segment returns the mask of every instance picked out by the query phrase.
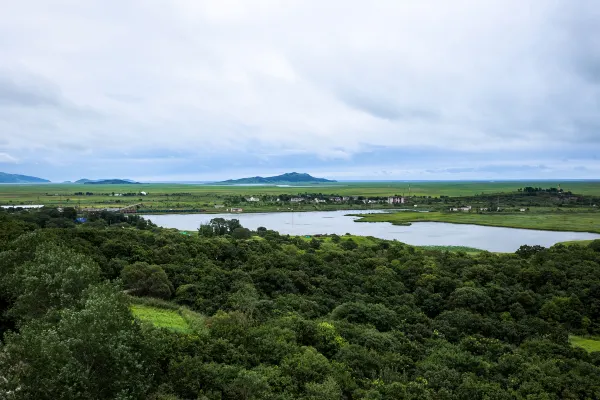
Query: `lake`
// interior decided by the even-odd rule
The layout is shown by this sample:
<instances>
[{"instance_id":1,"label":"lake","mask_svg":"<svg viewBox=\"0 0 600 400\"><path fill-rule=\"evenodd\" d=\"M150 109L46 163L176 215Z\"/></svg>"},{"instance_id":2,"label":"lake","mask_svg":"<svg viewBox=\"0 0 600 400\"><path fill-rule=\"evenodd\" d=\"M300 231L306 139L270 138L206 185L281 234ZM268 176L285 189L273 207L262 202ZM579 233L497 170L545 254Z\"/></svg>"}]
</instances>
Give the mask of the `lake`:
<instances>
[{"instance_id":1,"label":"lake","mask_svg":"<svg viewBox=\"0 0 600 400\"><path fill-rule=\"evenodd\" d=\"M391 240L395 239L408 244L417 245L467 246L497 252L514 252L523 244L548 247L558 242L576 240L600 239L600 234L577 232L563 232L532 230L434 222L422 222L414 223L410 226L395 226L388 222L360 223L353 222L359 217L346 216L349 214L361 214L377 212L361 210L340 210L338 211L282 213L198 214L143 215L143 217L162 227L194 231L203 223L208 223L212 218L238 219L244 227L254 230L262 226L284 234L297 235L334 234L343 235L347 233L354 235L370 236Z\"/></svg>"}]
</instances>

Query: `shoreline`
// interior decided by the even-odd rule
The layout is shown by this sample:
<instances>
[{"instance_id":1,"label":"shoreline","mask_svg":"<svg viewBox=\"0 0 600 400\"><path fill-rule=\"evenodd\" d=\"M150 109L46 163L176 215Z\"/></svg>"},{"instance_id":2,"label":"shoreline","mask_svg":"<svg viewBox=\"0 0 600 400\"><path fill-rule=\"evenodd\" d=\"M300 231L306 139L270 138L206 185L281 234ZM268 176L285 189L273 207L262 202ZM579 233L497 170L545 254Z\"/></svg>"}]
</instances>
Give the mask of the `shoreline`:
<instances>
[{"instance_id":1,"label":"shoreline","mask_svg":"<svg viewBox=\"0 0 600 400\"><path fill-rule=\"evenodd\" d=\"M387 222L397 226L409 226L415 223L424 222L453 224L464 225L472 225L503 228L510 229L519 229L543 231L560 232L588 233L595 234L600 234L600 227L596 230L580 229L573 227L566 227L564 229L545 227L522 226L513 224L503 224L487 221L447 221L434 218L426 218L414 220L397 221L391 220L384 220L370 221L368 216L360 215L355 215L349 214L360 218L353 222L368 223ZM516 215L514 214L505 214L508 215ZM431 217L431 213L428 217Z\"/></svg>"}]
</instances>

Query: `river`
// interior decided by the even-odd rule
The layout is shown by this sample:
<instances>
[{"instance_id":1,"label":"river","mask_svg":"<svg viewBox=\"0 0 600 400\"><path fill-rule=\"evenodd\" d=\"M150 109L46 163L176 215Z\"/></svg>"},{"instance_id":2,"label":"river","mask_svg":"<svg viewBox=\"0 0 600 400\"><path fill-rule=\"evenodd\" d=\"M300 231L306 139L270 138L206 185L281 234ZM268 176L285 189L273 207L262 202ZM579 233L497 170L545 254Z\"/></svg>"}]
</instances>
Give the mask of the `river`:
<instances>
[{"instance_id":1,"label":"river","mask_svg":"<svg viewBox=\"0 0 600 400\"><path fill-rule=\"evenodd\" d=\"M548 247L558 242L575 240L600 239L600 234L577 232L565 232L532 230L434 222L422 222L414 223L410 226L397 226L387 222L361 223L353 222L358 218L346 215L378 212L361 210L341 210L339 211L281 213L197 214L143 215L143 217L162 227L184 230L196 230L201 224L209 222L212 218L239 219L242 226L254 230L262 226L284 234L297 235L334 234L343 235L347 233L354 235L370 236L391 240L395 239L408 244L417 245L467 246L495 252L514 252L522 245L539 245Z\"/></svg>"}]
</instances>

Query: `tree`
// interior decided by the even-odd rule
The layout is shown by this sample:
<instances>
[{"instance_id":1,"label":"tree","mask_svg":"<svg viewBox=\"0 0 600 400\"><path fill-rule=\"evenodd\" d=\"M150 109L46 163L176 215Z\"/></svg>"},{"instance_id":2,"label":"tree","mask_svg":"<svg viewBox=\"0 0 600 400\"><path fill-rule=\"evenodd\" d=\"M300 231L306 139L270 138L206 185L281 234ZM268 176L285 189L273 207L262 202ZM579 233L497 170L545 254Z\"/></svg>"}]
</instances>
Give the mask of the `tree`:
<instances>
[{"instance_id":1,"label":"tree","mask_svg":"<svg viewBox=\"0 0 600 400\"><path fill-rule=\"evenodd\" d=\"M174 290L173 286L163 269L159 266L155 265L150 265L145 262L138 262L123 268L121 275L125 288L130 290L132 294L139 296L148 296L166 299L170 298Z\"/></svg>"},{"instance_id":2,"label":"tree","mask_svg":"<svg viewBox=\"0 0 600 400\"><path fill-rule=\"evenodd\" d=\"M114 285L101 285L87 290L82 300L76 307L63 310L60 321L56 324L49 324L39 320L32 321L22 327L20 333L7 334L5 344L0 350L0 398L49 400L58 399L143 399L153 382L154 346L151 335L145 335L138 324L134 323L125 298Z\"/></svg>"},{"instance_id":3,"label":"tree","mask_svg":"<svg viewBox=\"0 0 600 400\"><path fill-rule=\"evenodd\" d=\"M57 314L60 309L70 307L80 299L82 293L87 287L100 281L100 269L90 258L76 253L71 250L52 244L44 244L36 250L34 259L23 264L16 269L10 280L13 293L17 299L10 313L18 319L27 320L43 317L50 312Z\"/></svg>"},{"instance_id":4,"label":"tree","mask_svg":"<svg viewBox=\"0 0 600 400\"><path fill-rule=\"evenodd\" d=\"M300 353L290 356L284 360L281 367L284 372L292 376L294 380L301 388L309 382L322 383L328 376L333 371L331 365L325 356L324 356L311 347L304 347Z\"/></svg>"},{"instance_id":5,"label":"tree","mask_svg":"<svg viewBox=\"0 0 600 400\"><path fill-rule=\"evenodd\" d=\"M239 227L234 229L233 230L231 234L233 238L238 239L249 239L251 236L251 232L248 228Z\"/></svg>"}]
</instances>

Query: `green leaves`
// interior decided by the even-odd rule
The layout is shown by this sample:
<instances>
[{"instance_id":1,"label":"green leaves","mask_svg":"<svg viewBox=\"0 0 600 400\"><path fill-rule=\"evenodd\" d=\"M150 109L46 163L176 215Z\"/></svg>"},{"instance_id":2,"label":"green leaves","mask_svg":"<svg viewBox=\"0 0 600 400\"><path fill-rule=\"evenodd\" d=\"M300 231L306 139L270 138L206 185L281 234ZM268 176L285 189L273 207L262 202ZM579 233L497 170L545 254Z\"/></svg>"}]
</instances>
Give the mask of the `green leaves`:
<instances>
[{"instance_id":1,"label":"green leaves","mask_svg":"<svg viewBox=\"0 0 600 400\"><path fill-rule=\"evenodd\" d=\"M100 269L91 259L63 247L51 244L45 244L38 247L32 260L18 266L10 278L12 294L17 298L10 312L16 319L24 321L45 317L56 318L58 312L62 309L76 306L84 290L100 281Z\"/></svg>"},{"instance_id":2,"label":"green leaves","mask_svg":"<svg viewBox=\"0 0 600 400\"><path fill-rule=\"evenodd\" d=\"M148 296L166 299L170 298L174 290L173 286L162 268L156 265L150 265L144 262L139 262L125 266L120 274L125 288L131 291L132 294L138 296Z\"/></svg>"},{"instance_id":3,"label":"green leaves","mask_svg":"<svg viewBox=\"0 0 600 400\"><path fill-rule=\"evenodd\" d=\"M19 334L6 335L6 343L0 351L0 376L6 377L6 381L0 380L0 397L9 393L15 399L110 399L114 398L141 399L148 390L152 381L153 347L151 338L144 337L138 325L133 322L125 297L112 285L93 286L85 291L78 307L65 309L60 312L60 319L56 324L38 320L31 321L22 327Z\"/></svg>"}]
</instances>

